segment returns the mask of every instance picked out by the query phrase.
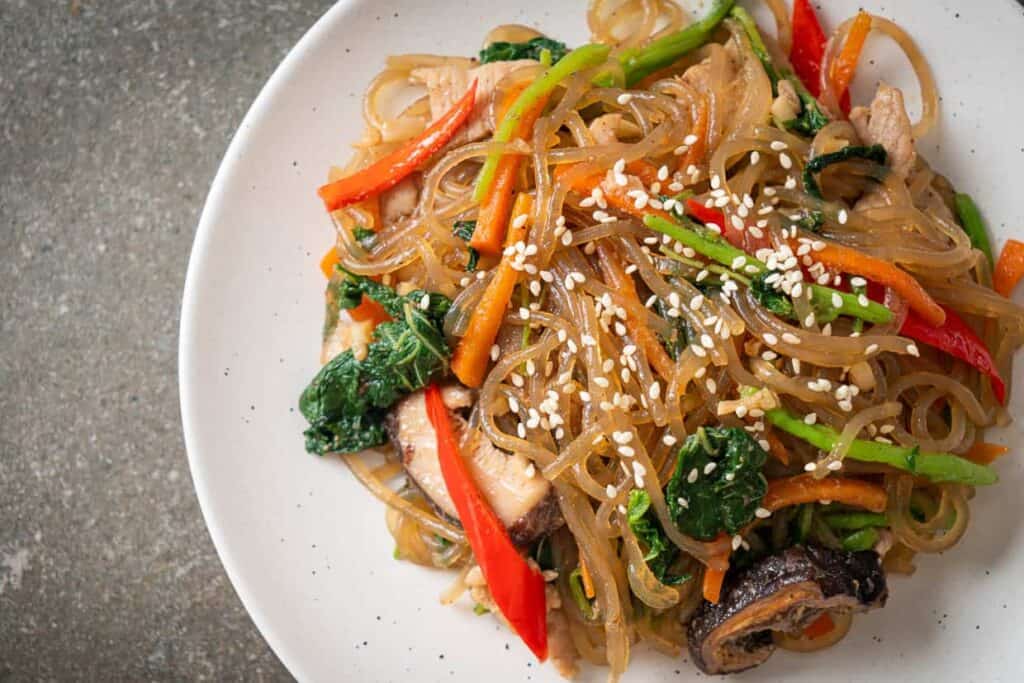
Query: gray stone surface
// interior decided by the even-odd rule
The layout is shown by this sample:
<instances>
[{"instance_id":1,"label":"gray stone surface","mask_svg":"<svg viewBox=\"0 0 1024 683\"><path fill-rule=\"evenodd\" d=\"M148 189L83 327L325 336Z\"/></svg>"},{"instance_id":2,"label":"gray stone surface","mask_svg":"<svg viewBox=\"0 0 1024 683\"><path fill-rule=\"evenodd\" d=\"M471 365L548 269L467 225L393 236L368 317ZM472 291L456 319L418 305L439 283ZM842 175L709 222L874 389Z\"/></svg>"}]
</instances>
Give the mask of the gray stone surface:
<instances>
[{"instance_id":1,"label":"gray stone surface","mask_svg":"<svg viewBox=\"0 0 1024 683\"><path fill-rule=\"evenodd\" d=\"M178 313L187 260L202 201L231 135L264 81L289 48L328 6L331 0L79 0L0 0L0 681L57 680L288 680L288 675L252 625L223 572L202 521L188 471L180 427L176 375Z\"/></svg>"}]
</instances>

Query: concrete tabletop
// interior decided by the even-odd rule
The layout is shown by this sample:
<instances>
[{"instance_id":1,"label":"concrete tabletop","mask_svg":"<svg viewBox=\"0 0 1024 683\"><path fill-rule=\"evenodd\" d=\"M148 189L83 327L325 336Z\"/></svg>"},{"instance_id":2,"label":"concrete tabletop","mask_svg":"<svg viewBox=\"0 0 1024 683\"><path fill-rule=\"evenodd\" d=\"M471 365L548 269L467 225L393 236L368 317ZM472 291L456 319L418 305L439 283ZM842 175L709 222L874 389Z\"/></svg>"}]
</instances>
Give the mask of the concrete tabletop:
<instances>
[{"instance_id":1,"label":"concrete tabletop","mask_svg":"<svg viewBox=\"0 0 1024 683\"><path fill-rule=\"evenodd\" d=\"M189 475L180 425L176 372L179 307L187 260L203 199L232 133L269 74L299 37L331 5L331 0L133 0L0 0L0 681L59 680L288 680L288 675L257 632L227 580L204 526Z\"/></svg>"}]
</instances>

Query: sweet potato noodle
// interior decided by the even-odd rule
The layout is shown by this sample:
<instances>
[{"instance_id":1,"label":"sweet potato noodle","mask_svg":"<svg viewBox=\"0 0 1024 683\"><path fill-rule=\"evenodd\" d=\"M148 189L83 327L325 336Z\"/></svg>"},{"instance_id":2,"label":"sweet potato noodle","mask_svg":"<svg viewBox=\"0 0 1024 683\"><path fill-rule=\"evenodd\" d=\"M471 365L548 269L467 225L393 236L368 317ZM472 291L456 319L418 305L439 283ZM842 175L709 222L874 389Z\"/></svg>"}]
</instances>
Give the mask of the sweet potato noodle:
<instances>
[{"instance_id":1,"label":"sweet potato noodle","mask_svg":"<svg viewBox=\"0 0 1024 683\"><path fill-rule=\"evenodd\" d=\"M741 22L729 16L689 52L633 83L623 56L676 33L700 18L669 0L592 0L586 18L592 41L613 46L607 63L577 72L558 84L528 134L506 142L458 136L410 178L414 200L403 210L389 211L397 188L382 195L379 209L359 201L333 212L340 267L398 289L438 292L453 300L442 330L453 349L464 339L498 269L500 255L482 254L475 272L466 272L469 246L452 225L480 217L474 190L485 158L496 153L520 160L514 188L533 197L515 294L499 329L488 368L466 417L463 444L478 438L528 459L551 486L565 526L547 538L571 648L581 659L609 667L613 680L626 670L632 648L640 640L669 655L684 648L686 622L701 602L701 575L764 553L764 537L785 538L804 510L813 509L812 537L822 544L853 546L842 527L827 527L831 512L857 511L857 503L812 502L758 516L738 531L698 538L667 493L684 440L712 426L740 428L771 455L763 470L770 489L788 478L863 482L884 491L886 520L875 550L891 553L890 570L910 571L913 553L947 551L966 531L974 479L934 474L921 462L970 454L988 427L1010 420L979 363L908 336L904 325L923 316L922 297L964 320L990 352L995 370L1008 382L1012 355L1024 340L1024 310L991 290L991 266L957 221L949 182L913 152L913 141L935 127L939 100L931 70L910 36L889 20L870 16L870 28L904 50L918 78L923 111L902 142L871 131L884 112L871 107L869 127L843 115L830 74L851 30L853 19L840 23L827 42L821 72L820 105L829 118L808 132L779 121L791 82L774 80ZM399 455L385 447L379 467L366 452L343 455L355 476L388 507L387 524L402 559L461 571L449 600L474 587L473 558L460 525L405 479ZM417 70L439 67L463 73L479 64L466 57L394 55L367 89L363 108L366 130L347 166L331 170L331 180L356 173L423 133L436 116ZM505 73L496 84L482 125L493 132L512 98L545 70L530 61ZM675 554L669 572L654 570L651 543L627 520L638 491L649 498L649 517ZM777 69L784 70L795 33L782 0L765 0L775 25L762 33ZM842 613L829 636L814 640L779 631L777 644L801 652L832 645L850 629L850 614ZM488 33L484 44L526 42L541 35L525 26L502 26ZM823 168L809 167L813 159L874 144L885 147L886 163L859 152ZM660 215L701 239L700 248L656 227L644 212ZM589 608L580 602L570 575L584 564L594 593ZM704 247L728 243L749 255L722 261ZM905 454L905 462L875 455L874 447ZM884 312L875 320L855 313L870 304ZM360 239L356 227L373 227L373 240ZM896 168L910 151L905 173Z\"/></svg>"}]
</instances>

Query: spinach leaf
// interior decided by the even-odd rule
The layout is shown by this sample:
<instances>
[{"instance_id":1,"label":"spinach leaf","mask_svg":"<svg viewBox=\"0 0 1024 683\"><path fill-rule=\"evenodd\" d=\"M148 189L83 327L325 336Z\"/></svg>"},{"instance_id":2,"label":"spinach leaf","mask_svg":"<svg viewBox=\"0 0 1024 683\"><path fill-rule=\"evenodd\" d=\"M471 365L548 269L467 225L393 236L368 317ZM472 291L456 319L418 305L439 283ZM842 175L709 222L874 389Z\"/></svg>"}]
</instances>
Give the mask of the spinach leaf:
<instances>
[{"instance_id":1,"label":"spinach leaf","mask_svg":"<svg viewBox=\"0 0 1024 683\"><path fill-rule=\"evenodd\" d=\"M479 60L481 64L499 61L510 61L524 59L540 60L541 50L550 50L552 64L556 63L569 52L565 44L542 36L539 36L524 42L513 43L501 41L492 43L479 52Z\"/></svg>"},{"instance_id":2,"label":"spinach leaf","mask_svg":"<svg viewBox=\"0 0 1024 683\"><path fill-rule=\"evenodd\" d=\"M630 492L627 508L627 518L630 528L640 542L642 550L646 546L644 558L653 574L665 585L677 585L691 578L690 574L678 575L669 574L669 570L679 554L679 549L668 539L651 507L650 495L646 491L635 489Z\"/></svg>"},{"instance_id":3,"label":"spinach leaf","mask_svg":"<svg viewBox=\"0 0 1024 683\"><path fill-rule=\"evenodd\" d=\"M371 248L376 239L376 232L363 226L355 226L352 231L353 236L358 243L365 249Z\"/></svg>"},{"instance_id":4,"label":"spinach leaf","mask_svg":"<svg viewBox=\"0 0 1024 683\"><path fill-rule=\"evenodd\" d=\"M680 450L675 472L666 489L666 497L670 515L678 528L686 534L702 540L710 540L723 531L733 535L751 521L767 489L767 482L761 471L768 455L746 431L740 428L710 427L699 429L687 438Z\"/></svg>"},{"instance_id":5,"label":"spinach leaf","mask_svg":"<svg viewBox=\"0 0 1024 683\"><path fill-rule=\"evenodd\" d=\"M875 144L870 146L863 146L851 145L833 152L819 155L809 160L803 171L803 182L805 191L810 195L819 199L823 198L820 187L815 176L829 166L852 159L862 159L874 162L879 165L884 165L888 157L883 145Z\"/></svg>"},{"instance_id":6,"label":"spinach leaf","mask_svg":"<svg viewBox=\"0 0 1024 683\"><path fill-rule=\"evenodd\" d=\"M476 221L468 220L456 221L453 225L453 234L463 240L468 242L472 237L476 227ZM472 272L476 270L479 259L479 253L474 247L468 247L468 259L466 267L466 272Z\"/></svg>"},{"instance_id":7,"label":"spinach leaf","mask_svg":"<svg viewBox=\"0 0 1024 683\"><path fill-rule=\"evenodd\" d=\"M751 294L760 305L780 318L786 319L794 317L794 305L786 294L776 289L770 284L766 283L765 279L772 274L772 271L765 271L755 276L751 281L750 288Z\"/></svg>"},{"instance_id":8,"label":"spinach leaf","mask_svg":"<svg viewBox=\"0 0 1024 683\"><path fill-rule=\"evenodd\" d=\"M416 290L402 297L391 288L364 277L346 273L344 277L332 285L332 293L342 310L358 306L365 295L382 305L393 320L376 326L365 357L358 359L352 349L344 351L322 367L300 396L299 409L311 426L305 431L307 452L320 454L331 452L355 452L385 442L383 421L387 411L398 399L425 386L432 378L446 371L450 353L442 329L444 315L452 303L443 295Z\"/></svg>"},{"instance_id":9,"label":"spinach leaf","mask_svg":"<svg viewBox=\"0 0 1024 683\"><path fill-rule=\"evenodd\" d=\"M661 337L661 341L668 354L673 360L677 360L679 356L690 344L693 337L693 332L687 320L683 316L674 317L668 316L669 305L665 301L658 299L655 304L655 309L659 315L672 325L672 329L667 337Z\"/></svg>"}]
</instances>

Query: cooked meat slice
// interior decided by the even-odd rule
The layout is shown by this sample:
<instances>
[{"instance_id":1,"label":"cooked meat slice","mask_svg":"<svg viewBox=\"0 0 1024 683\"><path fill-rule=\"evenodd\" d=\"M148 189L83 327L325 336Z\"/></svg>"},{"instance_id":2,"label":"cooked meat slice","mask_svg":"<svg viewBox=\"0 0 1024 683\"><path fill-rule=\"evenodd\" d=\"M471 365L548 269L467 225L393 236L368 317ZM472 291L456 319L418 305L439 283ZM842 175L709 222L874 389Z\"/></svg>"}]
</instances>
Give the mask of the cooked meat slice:
<instances>
[{"instance_id":1,"label":"cooked meat slice","mask_svg":"<svg viewBox=\"0 0 1024 683\"><path fill-rule=\"evenodd\" d=\"M727 577L719 604L703 602L688 624L688 646L694 662L706 674L724 674L742 671L763 663L775 651L771 631L794 632L806 627L825 610L836 612L859 612L884 605L887 595L886 579L877 554L872 551L851 553L812 546L789 548L781 553L767 557L749 568L731 574Z\"/></svg>"},{"instance_id":2,"label":"cooked meat slice","mask_svg":"<svg viewBox=\"0 0 1024 683\"><path fill-rule=\"evenodd\" d=\"M520 454L508 454L498 449L481 433L476 432L462 451L472 476L489 504L508 529L510 536L515 543L525 545L549 533L562 524L561 514L549 482L535 472L530 461ZM393 408L388 418L388 429L392 440L399 451L407 474L439 512L454 520L459 518L444 483L436 446L436 436L427 414L424 393L420 391L407 396ZM466 407L464 391L457 396L450 390L442 394L448 408ZM465 428L465 421L453 412L452 419L460 431Z\"/></svg>"},{"instance_id":3,"label":"cooked meat slice","mask_svg":"<svg viewBox=\"0 0 1024 683\"><path fill-rule=\"evenodd\" d=\"M537 64L533 59L492 62L469 69L459 65L447 65L414 69L410 74L412 82L421 84L427 87L432 119L436 120L447 112L464 94L475 78L478 82L473 111L464 127L455 137L456 141L463 142L479 140L494 131L491 110L497 84L509 73L519 68Z\"/></svg>"},{"instance_id":4,"label":"cooked meat slice","mask_svg":"<svg viewBox=\"0 0 1024 683\"><path fill-rule=\"evenodd\" d=\"M889 166L903 177L907 176L916 163L916 152L910 120L905 108L902 92L898 89L881 83L869 108L857 107L852 110L849 118L863 141L868 144L881 144L887 152Z\"/></svg>"},{"instance_id":5,"label":"cooked meat slice","mask_svg":"<svg viewBox=\"0 0 1024 683\"><path fill-rule=\"evenodd\" d=\"M419 196L417 173L402 180L392 188L381 194L380 200L381 220L384 226L389 226L403 217L412 213L416 208Z\"/></svg>"}]
</instances>

